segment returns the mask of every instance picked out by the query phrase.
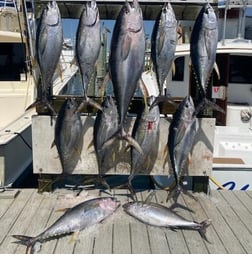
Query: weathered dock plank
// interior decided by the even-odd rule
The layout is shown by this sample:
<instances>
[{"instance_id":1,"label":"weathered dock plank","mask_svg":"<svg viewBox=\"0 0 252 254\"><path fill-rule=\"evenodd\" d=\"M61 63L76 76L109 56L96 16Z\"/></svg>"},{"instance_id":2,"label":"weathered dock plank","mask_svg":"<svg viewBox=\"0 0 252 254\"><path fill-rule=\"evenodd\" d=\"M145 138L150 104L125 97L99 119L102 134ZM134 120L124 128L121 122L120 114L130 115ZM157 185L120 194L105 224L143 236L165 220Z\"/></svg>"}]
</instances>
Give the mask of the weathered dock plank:
<instances>
[{"instance_id":1,"label":"weathered dock plank","mask_svg":"<svg viewBox=\"0 0 252 254\"><path fill-rule=\"evenodd\" d=\"M145 224L141 223L133 222L135 223L130 223L131 244L132 246L132 254L151 254L151 252L149 244L149 240L147 232L147 227Z\"/></svg>"},{"instance_id":2,"label":"weathered dock plank","mask_svg":"<svg viewBox=\"0 0 252 254\"><path fill-rule=\"evenodd\" d=\"M127 254L131 254L131 242L130 227L129 223L131 218L128 216L124 216L123 208L119 206L117 213L116 218L117 216L116 222L113 227L113 253ZM115 191L114 190L114 194L117 199L118 200L123 204L128 202L129 200L128 191L122 190L124 189L120 189Z\"/></svg>"},{"instance_id":3,"label":"weathered dock plank","mask_svg":"<svg viewBox=\"0 0 252 254\"><path fill-rule=\"evenodd\" d=\"M3 215L0 220L1 229L0 232L0 253L5 253L1 251L6 251L6 249L9 249L9 252L4 252L7 253L12 253L14 248L13 247L10 243L10 235L17 232L12 231L12 228L18 220L19 223L19 217L26 205L28 201L34 192L34 190L31 191L27 189L25 189L16 197L15 202L12 202L9 207ZM20 230L24 230L22 226ZM3 205L3 203L0 204ZM17 247L16 245L15 248Z\"/></svg>"},{"instance_id":4,"label":"weathered dock plank","mask_svg":"<svg viewBox=\"0 0 252 254\"><path fill-rule=\"evenodd\" d=\"M147 228L147 234L148 232L150 246L151 252L153 254L157 254L164 253L169 254L170 252L167 241L165 233L163 229L159 228L151 227L151 226Z\"/></svg>"},{"instance_id":5,"label":"weathered dock plank","mask_svg":"<svg viewBox=\"0 0 252 254\"><path fill-rule=\"evenodd\" d=\"M51 240L42 244L40 254L77 254L81 253L90 254L150 254L167 253L171 254L190 253L209 253L214 254L237 253L251 253L252 245L251 220L252 222L251 192L231 191L213 191L210 197L204 194L193 194L196 200L182 193L178 200L179 206L173 209L178 214L189 220L194 220L198 222L211 218L211 223L207 230L206 235L208 242L201 238L199 232L192 230L172 230L164 228L158 228L144 224L135 219L124 212L122 206L111 216L99 224L91 227L82 231L75 241L72 235L67 236L57 239ZM60 190L49 194L38 194L36 190L23 189L17 197L11 202L1 202L0 206L2 213L0 219L0 254L20 254L25 253L25 246L13 244L14 239L10 235L17 234L22 234L30 236L35 236L40 233L57 220L64 213L55 210L57 198L65 192ZM170 200L166 204L167 192L158 190L154 196L152 202L157 202L169 207L174 203ZM128 195L128 191L124 190L114 190L113 195L120 200L122 205L131 200ZM138 200L144 200L151 193L148 191L137 192ZM89 191L92 196L103 196L110 195L103 192L96 191Z\"/></svg>"},{"instance_id":6,"label":"weathered dock plank","mask_svg":"<svg viewBox=\"0 0 252 254\"><path fill-rule=\"evenodd\" d=\"M251 214L247 208L243 203L236 195L237 191L232 192L234 193L226 192L220 192L220 193L231 207L234 212L239 218L250 233L251 235L252 231L252 227ZM247 196L246 192L241 192L240 198L243 200L243 196L247 197ZM252 202L252 200L249 201ZM252 209L252 206L251 207Z\"/></svg>"},{"instance_id":7,"label":"weathered dock plank","mask_svg":"<svg viewBox=\"0 0 252 254\"><path fill-rule=\"evenodd\" d=\"M191 215L194 221L201 222L207 220L209 221L210 225L207 229L206 234L207 241L204 241L209 253L222 254L228 253L227 252L222 242L211 223L212 222L211 217L209 218L206 213L201 204L199 201L199 195L204 197L207 201L210 198L206 196L206 194L201 193L199 194L193 194L196 199L196 200L192 198L185 195L183 196L186 207L187 207L192 210Z\"/></svg>"},{"instance_id":8,"label":"weathered dock plank","mask_svg":"<svg viewBox=\"0 0 252 254\"><path fill-rule=\"evenodd\" d=\"M243 191L245 192L240 191L237 191L233 192L234 194L240 201L243 205L247 209L250 214L252 214L252 197L249 195L247 194L251 192L249 192Z\"/></svg>"},{"instance_id":9,"label":"weathered dock plank","mask_svg":"<svg viewBox=\"0 0 252 254\"><path fill-rule=\"evenodd\" d=\"M247 253L251 252L252 248L252 236L245 224L242 222L238 214L235 213L230 203L228 203L225 199L225 197L228 192L214 192L212 197L220 198L221 200L221 196L223 198L221 203L219 204L218 209L234 234L239 242L242 248L244 248L245 252L246 253ZM240 210L239 207L238 210ZM240 204L235 204L238 205Z\"/></svg>"},{"instance_id":10,"label":"weathered dock plank","mask_svg":"<svg viewBox=\"0 0 252 254\"><path fill-rule=\"evenodd\" d=\"M246 253L245 249L243 247L240 243L240 242L235 235L233 231L227 223L226 219L224 218L229 215L228 214L223 217L222 214L218 208L222 206L223 198L218 197L214 197L214 196L208 199L207 198L203 196L199 196L199 200L204 210L209 218L211 218L212 222L211 223L226 249L228 253ZM211 193L215 193L214 191Z\"/></svg>"}]
</instances>

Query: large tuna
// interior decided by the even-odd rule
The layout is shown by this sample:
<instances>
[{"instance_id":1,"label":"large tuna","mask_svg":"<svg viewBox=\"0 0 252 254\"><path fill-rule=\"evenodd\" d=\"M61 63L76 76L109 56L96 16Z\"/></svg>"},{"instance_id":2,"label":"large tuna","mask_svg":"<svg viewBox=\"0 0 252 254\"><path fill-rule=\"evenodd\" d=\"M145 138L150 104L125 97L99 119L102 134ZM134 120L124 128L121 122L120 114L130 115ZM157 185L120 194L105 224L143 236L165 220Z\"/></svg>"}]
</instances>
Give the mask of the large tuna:
<instances>
[{"instance_id":1,"label":"large tuna","mask_svg":"<svg viewBox=\"0 0 252 254\"><path fill-rule=\"evenodd\" d=\"M32 237L21 235L13 235L13 237L19 240L15 243L26 245L27 247L26 253L31 254L35 253L35 247L36 243L42 243L51 239L55 239L74 232L78 232L86 228L98 223L102 221L110 215L119 207L119 203L115 199L107 197L109 198L98 198L89 200L79 204L74 207L70 209L63 215L53 224L48 228L40 234L38 236Z\"/></svg>"},{"instance_id":2,"label":"large tuna","mask_svg":"<svg viewBox=\"0 0 252 254\"><path fill-rule=\"evenodd\" d=\"M101 31L99 15L99 11L96 4L96 0L93 0L86 3L81 15L77 31L76 40L76 57L80 72L82 80L84 96L84 99L82 103L79 107L79 111L85 104L89 104L99 109L101 109L100 105L99 105L87 96L88 87L92 76L95 70L95 65L99 55L101 44Z\"/></svg>"},{"instance_id":3,"label":"large tuna","mask_svg":"<svg viewBox=\"0 0 252 254\"><path fill-rule=\"evenodd\" d=\"M126 134L124 128L125 119L129 104L133 96L142 73L144 65L145 49L145 37L143 21L142 12L137 0L133 0L133 3L126 2L122 8L116 21L112 37L109 63L110 73L113 84L114 92L118 107L120 137L125 139L131 142L130 135Z\"/></svg>"},{"instance_id":4,"label":"large tuna","mask_svg":"<svg viewBox=\"0 0 252 254\"><path fill-rule=\"evenodd\" d=\"M134 191L131 183L135 175L141 172L142 173L149 174L153 168L157 156L159 143L159 135L160 131L159 127L160 123L160 113L158 105L154 106L150 111L149 106L146 105L142 113L137 118L134 125L133 132L133 138L137 141L141 148L143 152L142 154L137 151L133 146L131 152L131 172L128 181L129 188L133 197ZM149 97L149 104L151 105L156 97Z\"/></svg>"},{"instance_id":5,"label":"large tuna","mask_svg":"<svg viewBox=\"0 0 252 254\"><path fill-rule=\"evenodd\" d=\"M111 96L107 96L104 101L102 105L102 111L98 111L95 121L94 126L94 130L93 134L94 144L97 160L100 179L105 186L109 189L108 185L101 177L105 172L107 167L109 166L109 162L115 157L114 155L117 151L118 147L113 142L111 145L103 147L103 144L113 136L117 132L118 128L118 115L117 108L112 97Z\"/></svg>"},{"instance_id":6,"label":"large tuna","mask_svg":"<svg viewBox=\"0 0 252 254\"><path fill-rule=\"evenodd\" d=\"M206 90L209 79L212 73L213 68L215 63L216 54L218 39L218 26L217 19L215 13L213 9L209 3L206 3L202 8L196 19L192 32L191 36L190 47L190 54L193 68L198 84L201 98L201 100L206 98Z\"/></svg>"},{"instance_id":7,"label":"large tuna","mask_svg":"<svg viewBox=\"0 0 252 254\"><path fill-rule=\"evenodd\" d=\"M176 47L177 43L177 21L174 12L170 3L165 3L160 12L157 18L153 29L151 41L151 57L153 62L154 68L156 75L159 88L160 94L163 94L163 88L164 82L171 68L172 64L174 60Z\"/></svg>"},{"instance_id":8,"label":"large tuna","mask_svg":"<svg viewBox=\"0 0 252 254\"><path fill-rule=\"evenodd\" d=\"M78 106L77 102L72 98L67 98L64 102L60 110L56 120L55 129L55 138L54 142L57 148L63 170L63 173L71 173L74 169L80 159L80 157L83 145L83 130L82 123L80 115L77 110Z\"/></svg>"},{"instance_id":9,"label":"large tuna","mask_svg":"<svg viewBox=\"0 0 252 254\"><path fill-rule=\"evenodd\" d=\"M179 106L175 113L174 113L172 121L169 127L168 142L167 146L169 151L170 159L171 164L176 183L177 188L179 189L179 179L181 176L181 174L193 145L196 132L196 114L193 101L190 96L186 96Z\"/></svg>"},{"instance_id":10,"label":"large tuna","mask_svg":"<svg viewBox=\"0 0 252 254\"><path fill-rule=\"evenodd\" d=\"M162 205L155 203L147 203L138 201L140 202L130 202L123 205L124 211L135 218L144 223L150 225L160 227L167 227L173 229L185 229L198 230L202 237L206 240L206 229L209 225L207 220L200 223L193 221L189 221L178 215L168 208Z\"/></svg>"},{"instance_id":11,"label":"large tuna","mask_svg":"<svg viewBox=\"0 0 252 254\"><path fill-rule=\"evenodd\" d=\"M38 100L35 104L41 103L49 107L53 111L54 111L51 106L50 103L52 92L52 79L58 64L61 52L63 41L63 33L61 21L61 17L56 1L53 1L48 3L41 16L39 22L37 30L36 39L36 56L40 71L41 75L41 83L39 87L38 96Z\"/></svg>"},{"instance_id":12,"label":"large tuna","mask_svg":"<svg viewBox=\"0 0 252 254\"><path fill-rule=\"evenodd\" d=\"M96 4L96 0L93 0L86 3L81 15L77 31L76 40L76 57L81 75L84 93L84 96L87 96L87 92L91 77L94 72L96 62L98 58L100 50L101 44L101 32L99 15L99 11Z\"/></svg>"}]
</instances>

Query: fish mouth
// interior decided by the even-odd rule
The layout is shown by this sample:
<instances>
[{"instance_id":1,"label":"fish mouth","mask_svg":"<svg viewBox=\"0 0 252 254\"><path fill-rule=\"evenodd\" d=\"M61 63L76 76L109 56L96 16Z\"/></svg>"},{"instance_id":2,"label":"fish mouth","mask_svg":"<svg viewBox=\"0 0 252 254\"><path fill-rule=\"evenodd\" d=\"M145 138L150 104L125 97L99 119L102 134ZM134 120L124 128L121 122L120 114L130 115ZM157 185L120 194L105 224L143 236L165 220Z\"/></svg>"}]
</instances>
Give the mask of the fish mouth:
<instances>
[{"instance_id":1,"label":"fish mouth","mask_svg":"<svg viewBox=\"0 0 252 254\"><path fill-rule=\"evenodd\" d=\"M213 10L213 9L209 3L207 5L206 3L205 9L205 13L208 14L212 12Z\"/></svg>"},{"instance_id":2,"label":"fish mouth","mask_svg":"<svg viewBox=\"0 0 252 254\"><path fill-rule=\"evenodd\" d=\"M129 202L122 205L122 206L124 210L126 210L135 202Z\"/></svg>"},{"instance_id":3,"label":"fish mouth","mask_svg":"<svg viewBox=\"0 0 252 254\"><path fill-rule=\"evenodd\" d=\"M130 12L131 9L137 9L139 5L137 1L138 0L133 0L133 2L128 2L130 1L126 0L125 5L126 12Z\"/></svg>"},{"instance_id":4,"label":"fish mouth","mask_svg":"<svg viewBox=\"0 0 252 254\"><path fill-rule=\"evenodd\" d=\"M112 200L115 204L115 207L116 209L120 207L121 204L119 200L118 201L115 197L111 197L111 202Z\"/></svg>"}]
</instances>

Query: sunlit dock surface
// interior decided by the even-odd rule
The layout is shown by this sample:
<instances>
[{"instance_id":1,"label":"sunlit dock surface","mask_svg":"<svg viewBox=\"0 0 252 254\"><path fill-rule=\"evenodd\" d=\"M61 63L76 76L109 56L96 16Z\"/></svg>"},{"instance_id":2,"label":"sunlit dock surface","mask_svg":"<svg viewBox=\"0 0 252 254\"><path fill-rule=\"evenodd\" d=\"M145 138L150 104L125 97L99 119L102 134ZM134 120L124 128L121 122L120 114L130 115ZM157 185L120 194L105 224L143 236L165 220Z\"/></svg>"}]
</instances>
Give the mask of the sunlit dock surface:
<instances>
[{"instance_id":1,"label":"sunlit dock surface","mask_svg":"<svg viewBox=\"0 0 252 254\"><path fill-rule=\"evenodd\" d=\"M186 219L200 222L207 219L211 219L211 225L207 228L207 232L206 236L208 241L202 239L198 231L186 230L172 230L165 228L158 228L145 225L124 213L121 206L115 213L100 224L83 231L79 234L78 239L74 241L71 235L43 243L40 253L49 254L78 254L82 253L87 254L126 254L195 253L193 254L216 253L252 253L252 191L212 191L210 196L200 193L195 193L196 200L184 194L180 196L178 202L189 209L179 207L174 210ZM10 236L14 234L22 234L32 236L39 234L47 227L56 221L63 213L62 211L57 211L59 198L66 194L73 193L73 191L67 191L63 189L56 190L52 193L47 193L39 194L36 189L21 189L14 199L14 191L7 191L4 193L0 193L0 254L10 254L14 253L19 254L25 253L25 246L14 244L15 239ZM131 200L127 195L127 191L123 190L115 190L114 194L123 204ZM166 204L166 199L167 195L165 191L157 191L156 197L152 198L154 202L158 202L170 206L170 203ZM138 192L138 199L144 199L149 193L148 191ZM98 196L100 192L96 191L88 191L88 195ZM100 193L103 196L108 194Z\"/></svg>"}]
</instances>

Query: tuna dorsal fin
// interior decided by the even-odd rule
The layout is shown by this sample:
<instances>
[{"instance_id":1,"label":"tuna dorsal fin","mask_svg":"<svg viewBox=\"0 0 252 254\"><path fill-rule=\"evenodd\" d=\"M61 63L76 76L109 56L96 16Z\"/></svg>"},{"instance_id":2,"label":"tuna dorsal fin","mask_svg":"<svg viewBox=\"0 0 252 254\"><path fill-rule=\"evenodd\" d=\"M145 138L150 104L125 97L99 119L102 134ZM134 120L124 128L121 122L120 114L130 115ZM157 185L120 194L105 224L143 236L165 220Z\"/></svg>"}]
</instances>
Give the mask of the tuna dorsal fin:
<instances>
[{"instance_id":1,"label":"tuna dorsal fin","mask_svg":"<svg viewBox=\"0 0 252 254\"><path fill-rule=\"evenodd\" d=\"M121 56L123 60L127 59L129 52L130 52L131 44L132 39L131 38L128 34L126 34L123 40L121 51Z\"/></svg>"}]
</instances>

